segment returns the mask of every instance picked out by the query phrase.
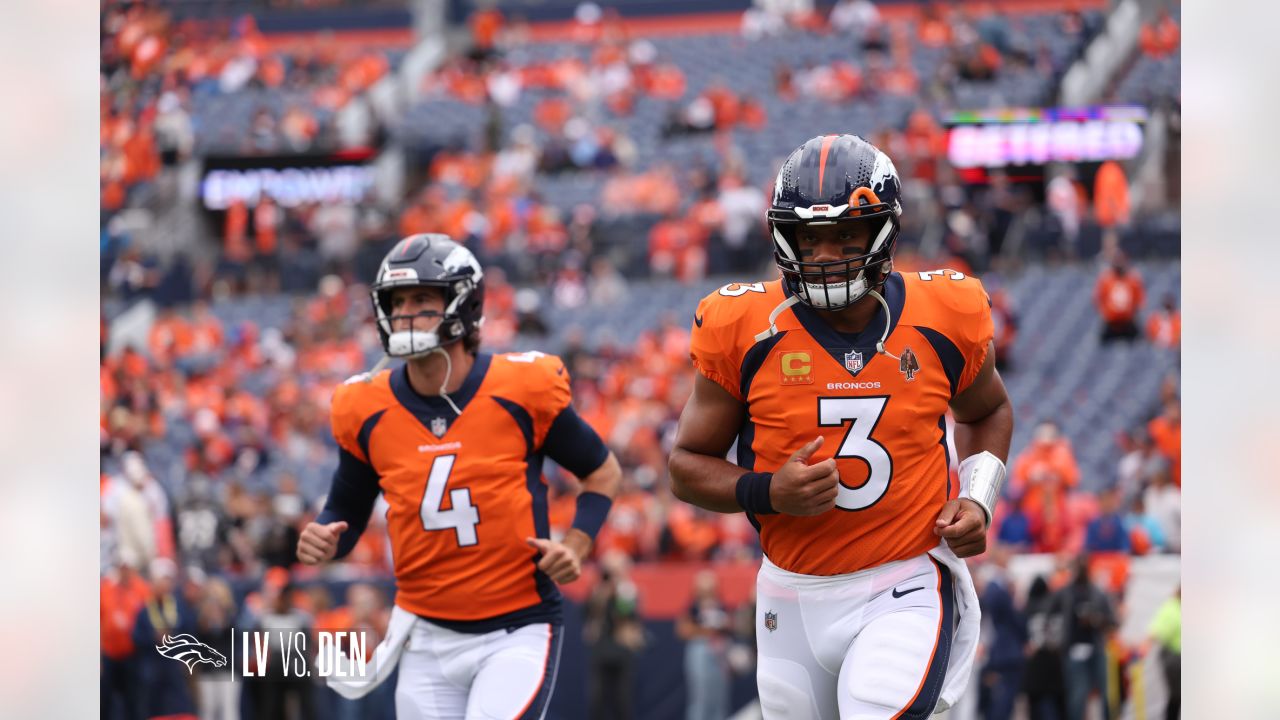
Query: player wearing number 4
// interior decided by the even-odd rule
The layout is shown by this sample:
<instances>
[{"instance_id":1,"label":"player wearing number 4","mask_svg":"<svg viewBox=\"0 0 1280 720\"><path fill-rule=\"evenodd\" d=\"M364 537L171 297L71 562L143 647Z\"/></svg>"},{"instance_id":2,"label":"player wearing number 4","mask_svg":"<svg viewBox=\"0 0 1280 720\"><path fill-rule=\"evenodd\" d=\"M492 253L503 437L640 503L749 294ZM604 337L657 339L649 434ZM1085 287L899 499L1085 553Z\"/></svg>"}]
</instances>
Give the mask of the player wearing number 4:
<instances>
[{"instance_id":1,"label":"player wearing number 4","mask_svg":"<svg viewBox=\"0 0 1280 720\"><path fill-rule=\"evenodd\" d=\"M792 153L778 173L768 220L781 281L728 285L703 299L695 312L690 352L698 373L669 461L675 495L686 502L724 513L745 511L759 532L765 556L758 577L758 687L764 718L924 718L955 703L967 683L976 646L980 612L963 558L985 551L985 533L1003 482L1012 426L1012 408L995 367L989 301L979 281L951 271L898 274L891 267L901 211L899 179L890 158L858 136L814 137ZM960 487L951 485L945 416L954 413ZM724 459L736 439L736 463Z\"/></svg>"},{"instance_id":2,"label":"player wearing number 4","mask_svg":"<svg viewBox=\"0 0 1280 720\"><path fill-rule=\"evenodd\" d=\"M563 636L559 584L575 581L620 482L620 466L598 436L572 409L568 374L559 358L537 352L493 355L478 351L483 314L483 271L471 252L440 234L419 234L400 240L383 262L371 290L378 331L387 356L407 360L395 369L357 376L337 389L332 400L332 430L339 446L339 465L323 512L301 532L297 557L310 565L347 555L365 527L379 492L384 495L398 587L387 637L374 654L374 682L329 679L330 686L349 698L367 693L399 662L396 708L398 718L542 718L553 690ZM547 488L540 474L544 456L583 479L572 529L559 541L549 537Z\"/></svg>"}]
</instances>

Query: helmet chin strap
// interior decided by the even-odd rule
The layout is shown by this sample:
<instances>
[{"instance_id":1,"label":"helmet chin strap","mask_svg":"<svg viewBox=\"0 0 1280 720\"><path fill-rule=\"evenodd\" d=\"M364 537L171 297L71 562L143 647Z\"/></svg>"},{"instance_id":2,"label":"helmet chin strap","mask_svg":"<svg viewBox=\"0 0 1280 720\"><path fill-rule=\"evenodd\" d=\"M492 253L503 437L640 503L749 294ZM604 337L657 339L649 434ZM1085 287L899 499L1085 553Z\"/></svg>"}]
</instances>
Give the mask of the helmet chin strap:
<instances>
[{"instance_id":1,"label":"helmet chin strap","mask_svg":"<svg viewBox=\"0 0 1280 720\"><path fill-rule=\"evenodd\" d=\"M439 393L453 410L457 416L461 416L461 411L446 391L451 376L452 368L451 358L444 346L438 346L424 353L405 358L407 360L427 357L438 352L444 357L446 365L446 372L440 388ZM366 375L365 382L370 383L374 377L390 362L392 356L384 354Z\"/></svg>"},{"instance_id":2,"label":"helmet chin strap","mask_svg":"<svg viewBox=\"0 0 1280 720\"><path fill-rule=\"evenodd\" d=\"M387 366L391 358L389 355L384 354L366 374L365 381L366 384L371 383L373 378Z\"/></svg>"},{"instance_id":3,"label":"helmet chin strap","mask_svg":"<svg viewBox=\"0 0 1280 720\"><path fill-rule=\"evenodd\" d=\"M447 386L451 375L452 368L451 359L444 347L437 347L431 351L428 355L439 352L444 358L446 363L446 372L440 388L439 393L454 411L457 417L461 415L461 411L452 400L446 391Z\"/></svg>"},{"instance_id":4,"label":"helmet chin strap","mask_svg":"<svg viewBox=\"0 0 1280 720\"><path fill-rule=\"evenodd\" d=\"M869 291L869 294L876 298L885 311L886 317L886 322L884 330L880 339L875 346L878 353L883 354L896 360L900 360L899 356L893 354L887 351L884 344L889 334L892 323L892 319L891 312L886 300L878 291L873 289Z\"/></svg>"},{"instance_id":5,"label":"helmet chin strap","mask_svg":"<svg viewBox=\"0 0 1280 720\"><path fill-rule=\"evenodd\" d=\"M757 334L754 338L756 342L763 341L777 334L776 320L782 312L799 302L799 296L794 294L789 296L777 306L774 309L770 314L769 319L769 327L765 330Z\"/></svg>"}]
</instances>

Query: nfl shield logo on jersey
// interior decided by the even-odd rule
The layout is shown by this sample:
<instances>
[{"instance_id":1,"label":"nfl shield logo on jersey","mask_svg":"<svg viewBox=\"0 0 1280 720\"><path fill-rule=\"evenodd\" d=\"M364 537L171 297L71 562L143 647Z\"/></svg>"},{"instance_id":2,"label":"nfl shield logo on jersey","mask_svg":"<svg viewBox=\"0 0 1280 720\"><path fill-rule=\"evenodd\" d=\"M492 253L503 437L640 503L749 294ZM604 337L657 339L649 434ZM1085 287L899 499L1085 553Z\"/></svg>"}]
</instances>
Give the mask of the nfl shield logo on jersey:
<instances>
[{"instance_id":1,"label":"nfl shield logo on jersey","mask_svg":"<svg viewBox=\"0 0 1280 720\"><path fill-rule=\"evenodd\" d=\"M764 621L765 628L771 632L777 630L777 614L768 610L765 614Z\"/></svg>"},{"instance_id":2,"label":"nfl shield logo on jersey","mask_svg":"<svg viewBox=\"0 0 1280 720\"><path fill-rule=\"evenodd\" d=\"M448 426L444 417L436 417L431 421L430 430L438 437L442 437L447 432Z\"/></svg>"},{"instance_id":3,"label":"nfl shield logo on jersey","mask_svg":"<svg viewBox=\"0 0 1280 720\"><path fill-rule=\"evenodd\" d=\"M845 354L844 357L845 366L850 372L857 373L862 369L864 364L863 360L863 356L861 352L856 349Z\"/></svg>"}]
</instances>

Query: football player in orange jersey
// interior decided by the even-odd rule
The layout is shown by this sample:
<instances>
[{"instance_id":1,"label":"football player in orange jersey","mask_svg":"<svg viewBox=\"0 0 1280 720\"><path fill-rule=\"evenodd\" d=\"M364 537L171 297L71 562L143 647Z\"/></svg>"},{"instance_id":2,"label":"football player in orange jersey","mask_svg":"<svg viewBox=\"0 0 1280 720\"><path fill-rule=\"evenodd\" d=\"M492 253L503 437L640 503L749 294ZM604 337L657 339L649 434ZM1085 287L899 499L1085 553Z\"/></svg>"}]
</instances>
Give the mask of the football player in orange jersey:
<instances>
[{"instance_id":1,"label":"football player in orange jersey","mask_svg":"<svg viewBox=\"0 0 1280 720\"><path fill-rule=\"evenodd\" d=\"M373 657L374 681L328 679L331 687L350 698L366 694L399 662L396 704L398 718L542 718L553 690L563 636L560 594L555 584L574 581L610 506L621 478L620 466L596 433L573 410L567 371L558 357L535 352L492 355L478 351L484 289L482 268L469 250L440 234L417 234L401 240L385 258L371 289L378 331L387 356L407 360L397 368L354 377L335 391L331 412L333 433L340 447L339 465L323 512L301 534L297 554L305 564L319 564L348 554L365 527L379 492L384 495L398 591L387 635ZM561 541L549 537L547 488L540 473L544 456L583 479L573 525Z\"/></svg>"},{"instance_id":2,"label":"football player in orange jersey","mask_svg":"<svg viewBox=\"0 0 1280 720\"><path fill-rule=\"evenodd\" d=\"M830 136L812 138L789 156L778 173L768 221L782 280L728 284L702 300L695 313L690 352L698 372L669 461L674 493L684 501L724 513L745 511L759 532L765 557L758 578L758 686L764 718L922 718L955 703L967 683L976 646L979 612L964 558L984 552L986 529L1002 486L1012 427L1012 408L995 366L989 301L979 281L952 270L899 274L891 267L901 211L899 178L889 157L857 135ZM954 414L960 487L952 487L945 417ZM736 463L725 460L736 440Z\"/></svg>"}]
</instances>

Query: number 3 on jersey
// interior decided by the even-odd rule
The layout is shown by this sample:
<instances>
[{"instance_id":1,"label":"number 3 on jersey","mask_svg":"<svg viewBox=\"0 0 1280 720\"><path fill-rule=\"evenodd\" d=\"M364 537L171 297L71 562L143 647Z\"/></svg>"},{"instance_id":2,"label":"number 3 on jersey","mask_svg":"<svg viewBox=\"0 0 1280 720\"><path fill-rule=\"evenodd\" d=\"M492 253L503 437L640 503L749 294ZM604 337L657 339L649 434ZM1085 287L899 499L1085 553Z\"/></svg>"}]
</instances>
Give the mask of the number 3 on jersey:
<instances>
[{"instance_id":1,"label":"number 3 on jersey","mask_svg":"<svg viewBox=\"0 0 1280 720\"><path fill-rule=\"evenodd\" d=\"M745 283L735 283L727 284L719 289L719 294L728 297L738 297L750 292L762 293L766 292L763 282Z\"/></svg>"},{"instance_id":2,"label":"number 3 on jersey","mask_svg":"<svg viewBox=\"0 0 1280 720\"><path fill-rule=\"evenodd\" d=\"M835 456L839 459L859 458L868 464L868 477L866 482L856 489L840 484L836 507L851 511L864 509L878 502L887 491L892 477L892 460L886 449L870 437L887 403L888 397L830 398L818 398L819 426L828 427L839 426L849 422L849 428Z\"/></svg>"},{"instance_id":3,"label":"number 3 on jersey","mask_svg":"<svg viewBox=\"0 0 1280 720\"><path fill-rule=\"evenodd\" d=\"M454 489L450 491L451 510L442 509L444 492L457 455L444 455L436 458L433 462L420 508L420 515L424 530L438 530L455 529L458 545L462 547L476 545L478 541L476 526L479 522L479 509L472 505L469 488Z\"/></svg>"}]
</instances>

